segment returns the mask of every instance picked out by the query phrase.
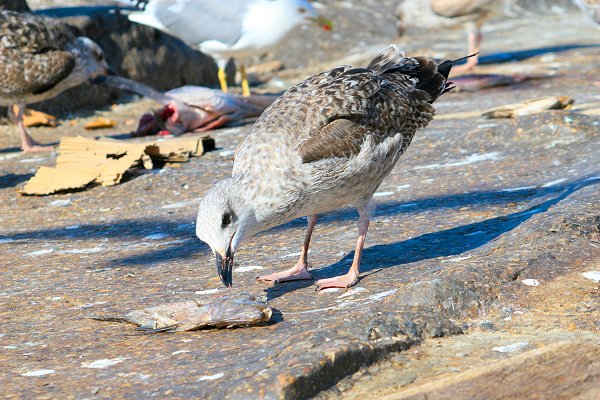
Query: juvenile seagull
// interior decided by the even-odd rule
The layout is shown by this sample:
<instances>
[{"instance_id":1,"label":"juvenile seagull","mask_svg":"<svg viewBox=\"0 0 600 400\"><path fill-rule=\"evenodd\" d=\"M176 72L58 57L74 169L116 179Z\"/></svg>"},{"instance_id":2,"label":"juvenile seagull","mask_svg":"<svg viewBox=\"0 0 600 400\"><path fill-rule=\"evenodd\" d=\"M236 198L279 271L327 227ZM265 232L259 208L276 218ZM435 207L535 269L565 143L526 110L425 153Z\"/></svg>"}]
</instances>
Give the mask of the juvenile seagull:
<instances>
[{"instance_id":1,"label":"juvenile seagull","mask_svg":"<svg viewBox=\"0 0 600 400\"><path fill-rule=\"evenodd\" d=\"M353 263L347 275L317 281L318 289L333 287L350 287L358 281L361 254L369 223L371 198L410 143L417 129L424 127L432 120L435 111L431 104L442 94L451 89L447 80L453 62L447 61L438 65L432 60L420 57L409 58L392 46L371 61L367 68L338 67L314 76L288 90L263 113L239 148L235 157L232 176L216 184L200 202L196 228L197 236L211 247L215 255L219 276L226 286L232 286L232 270L234 254L243 240L259 232L303 216L308 216L308 226L299 262L291 269L257 278L266 281L279 282L311 278L307 256L311 235L319 214L349 204L358 209L358 239Z\"/></svg>"},{"instance_id":2,"label":"juvenile seagull","mask_svg":"<svg viewBox=\"0 0 600 400\"><path fill-rule=\"evenodd\" d=\"M407 28L413 27L430 29L441 28L450 28L460 26L465 26L468 34L468 54L476 54L468 59L466 64L455 67L455 72L465 72L474 68L478 63L478 55L482 38L481 27L484 22L496 12L500 11L505 5L505 0L401 0L396 10L398 32L401 36Z\"/></svg>"},{"instance_id":3,"label":"juvenile seagull","mask_svg":"<svg viewBox=\"0 0 600 400\"><path fill-rule=\"evenodd\" d=\"M0 106L8 106L9 118L17 125L21 138L21 147L26 152L48 150L49 146L41 146L28 135L23 124L23 112L27 104L49 99L70 88L78 85L91 78L107 73L109 69L102 51L98 45L86 37L74 37L66 26L55 19L10 11L0 11Z\"/></svg>"},{"instance_id":4,"label":"juvenile seagull","mask_svg":"<svg viewBox=\"0 0 600 400\"><path fill-rule=\"evenodd\" d=\"M197 46L199 50L214 57L219 68L218 75L222 91L227 92L225 68L228 58L244 59L263 54L272 50L283 43L291 36L295 29L306 22L311 21L327 29L331 29L331 22L318 14L308 0L229 0L225 1L203 0L152 0L137 2L142 4L143 12L133 12L128 16L131 21L150 26L176 37L193 46ZM249 97L250 91L243 62L240 66L243 94Z\"/></svg>"}]
</instances>

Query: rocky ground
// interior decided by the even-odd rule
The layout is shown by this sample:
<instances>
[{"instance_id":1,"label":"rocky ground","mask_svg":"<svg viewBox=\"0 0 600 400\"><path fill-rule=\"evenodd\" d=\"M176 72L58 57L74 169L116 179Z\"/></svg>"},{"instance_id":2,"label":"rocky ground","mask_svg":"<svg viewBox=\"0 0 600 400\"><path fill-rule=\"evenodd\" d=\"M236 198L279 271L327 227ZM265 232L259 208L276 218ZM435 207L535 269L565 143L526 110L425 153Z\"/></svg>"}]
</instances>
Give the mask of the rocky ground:
<instances>
[{"instance_id":1,"label":"rocky ground","mask_svg":"<svg viewBox=\"0 0 600 400\"><path fill-rule=\"evenodd\" d=\"M296 261L306 221L294 221L250 239L236 256L235 290L265 295L275 311L271 325L263 327L150 335L137 334L131 326L90 320L92 314L123 313L127 310L225 292L214 270L211 251L193 236L197 199L231 170L231 155L251 126L214 131L218 149L182 165L132 175L121 185L44 197L24 197L17 192L40 165L54 165L55 154L24 155L17 152L18 139L11 126L0 126L0 319L0 380L5 398L119 398L123 397L216 398L458 398L597 398L600 331L600 190L600 117L599 46L539 55L517 63L481 67L480 71L518 74L538 77L512 86L446 95L437 102L438 117L421 132L375 196L377 207L367 240L360 283L352 289L315 292L312 281L271 286L254 282L255 275L284 269ZM597 44L600 31L580 15L550 17L533 20L498 20L486 26L484 53L567 44ZM315 231L310 257L316 279L346 272L353 255L356 212L343 208L322 217ZM137 116L157 104L126 97L98 112L74 113L57 128L35 128L30 131L41 142L56 142L64 135L98 136L82 128L86 121L100 115L118 120L118 126L102 134L122 137L135 127ZM547 95L569 95L575 99L575 108L510 119L487 120L478 114L487 108ZM340 63L361 63L393 40L393 28L364 44L356 43L349 55L333 54L310 66L290 65L279 80L286 85L317 69ZM463 32L453 31L447 34L427 33L399 42L406 49L438 56L456 56L463 53Z\"/></svg>"}]
</instances>

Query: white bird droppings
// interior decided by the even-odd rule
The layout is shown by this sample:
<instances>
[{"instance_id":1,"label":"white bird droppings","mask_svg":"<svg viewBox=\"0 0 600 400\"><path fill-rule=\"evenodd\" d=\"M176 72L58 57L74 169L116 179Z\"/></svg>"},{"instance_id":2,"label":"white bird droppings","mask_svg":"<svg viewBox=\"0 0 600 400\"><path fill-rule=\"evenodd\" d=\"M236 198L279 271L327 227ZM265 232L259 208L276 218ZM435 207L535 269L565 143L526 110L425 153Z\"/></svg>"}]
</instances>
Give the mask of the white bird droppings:
<instances>
[{"instance_id":1,"label":"white bird droppings","mask_svg":"<svg viewBox=\"0 0 600 400\"><path fill-rule=\"evenodd\" d=\"M326 288L319 291L322 293L326 293L337 292L341 291L341 288Z\"/></svg>"},{"instance_id":2,"label":"white bird droppings","mask_svg":"<svg viewBox=\"0 0 600 400\"><path fill-rule=\"evenodd\" d=\"M184 201L180 202L163 205L161 208L164 209L172 209L183 208L189 206L194 205L200 201L196 199L192 200Z\"/></svg>"},{"instance_id":3,"label":"white bird droppings","mask_svg":"<svg viewBox=\"0 0 600 400\"><path fill-rule=\"evenodd\" d=\"M422 166L417 166L413 168L414 170L425 169L433 169L447 167L462 166L472 164L477 162L486 161L492 161L500 159L498 152L492 152L488 153L480 154L477 153L473 154L462 160L449 163L445 164L434 164Z\"/></svg>"},{"instance_id":4,"label":"white bird droppings","mask_svg":"<svg viewBox=\"0 0 600 400\"><path fill-rule=\"evenodd\" d=\"M98 369L103 369L117 364L122 362L127 358L121 357L117 357L119 358L109 359L100 359L92 362L84 363L83 362L81 366L85 368Z\"/></svg>"},{"instance_id":5,"label":"white bird droppings","mask_svg":"<svg viewBox=\"0 0 600 400\"><path fill-rule=\"evenodd\" d=\"M202 295L203 294L211 294L219 292L219 289L215 289L210 289L198 291L193 292L196 294Z\"/></svg>"},{"instance_id":6,"label":"white bird droppings","mask_svg":"<svg viewBox=\"0 0 600 400\"><path fill-rule=\"evenodd\" d=\"M218 374L201 376L197 381L216 380L222 378L224 375L224 373L216 373Z\"/></svg>"},{"instance_id":7,"label":"white bird droppings","mask_svg":"<svg viewBox=\"0 0 600 400\"><path fill-rule=\"evenodd\" d=\"M501 189L501 191L506 192L513 192L526 190L533 189L537 186L525 186L523 187L509 188Z\"/></svg>"},{"instance_id":8,"label":"white bird droppings","mask_svg":"<svg viewBox=\"0 0 600 400\"><path fill-rule=\"evenodd\" d=\"M582 275L587 279L591 280L597 283L599 283L600 281L600 271L587 271L589 272L584 272Z\"/></svg>"},{"instance_id":9,"label":"white bird droppings","mask_svg":"<svg viewBox=\"0 0 600 400\"><path fill-rule=\"evenodd\" d=\"M63 251L62 253L81 254L89 254L102 252L104 250L101 246L101 245L93 248L83 249L75 249Z\"/></svg>"},{"instance_id":10,"label":"white bird droppings","mask_svg":"<svg viewBox=\"0 0 600 400\"><path fill-rule=\"evenodd\" d=\"M172 351L172 355L176 355L186 353L190 353L190 351L188 350L181 350L173 352Z\"/></svg>"},{"instance_id":11,"label":"white bird droppings","mask_svg":"<svg viewBox=\"0 0 600 400\"><path fill-rule=\"evenodd\" d=\"M253 266L248 266L235 268L234 272L241 272L239 273L246 272L256 270L260 270L265 269L261 266L255 265Z\"/></svg>"},{"instance_id":12,"label":"white bird droppings","mask_svg":"<svg viewBox=\"0 0 600 400\"><path fill-rule=\"evenodd\" d=\"M55 373L55 370L49 369L40 369L38 370L34 370L30 371L20 374L21 376L28 377L36 377L48 375Z\"/></svg>"},{"instance_id":13,"label":"white bird droppings","mask_svg":"<svg viewBox=\"0 0 600 400\"><path fill-rule=\"evenodd\" d=\"M397 292L397 289L393 289L388 291L372 295L368 299L377 301L389 296Z\"/></svg>"},{"instance_id":14,"label":"white bird droppings","mask_svg":"<svg viewBox=\"0 0 600 400\"><path fill-rule=\"evenodd\" d=\"M561 183L567 180L566 178L562 178L557 180L549 182L541 186L541 187L545 188L553 186Z\"/></svg>"},{"instance_id":15,"label":"white bird droppings","mask_svg":"<svg viewBox=\"0 0 600 400\"><path fill-rule=\"evenodd\" d=\"M225 150L223 151L222 151L218 154L222 157L228 157L233 155L234 154L234 150Z\"/></svg>"},{"instance_id":16,"label":"white bird droppings","mask_svg":"<svg viewBox=\"0 0 600 400\"><path fill-rule=\"evenodd\" d=\"M163 233L156 233L147 236L142 239L147 240L160 240L168 237L170 235Z\"/></svg>"},{"instance_id":17,"label":"white bird droppings","mask_svg":"<svg viewBox=\"0 0 600 400\"><path fill-rule=\"evenodd\" d=\"M500 346L492 348L492 350L497 352L504 353L510 353L523 350L528 347L529 347L529 343L527 342L518 342L508 345L504 346Z\"/></svg>"},{"instance_id":18,"label":"white bird droppings","mask_svg":"<svg viewBox=\"0 0 600 400\"><path fill-rule=\"evenodd\" d=\"M71 202L71 200L69 199L64 199L60 200L56 200L49 203L50 206L55 207L60 207L69 205Z\"/></svg>"},{"instance_id":19,"label":"white bird droppings","mask_svg":"<svg viewBox=\"0 0 600 400\"><path fill-rule=\"evenodd\" d=\"M373 197L383 197L392 195L396 192L388 191L386 192L377 192L373 194Z\"/></svg>"},{"instance_id":20,"label":"white bird droppings","mask_svg":"<svg viewBox=\"0 0 600 400\"><path fill-rule=\"evenodd\" d=\"M14 241L14 239L6 238L4 239L0 239L0 244L10 243Z\"/></svg>"},{"instance_id":21,"label":"white bird droppings","mask_svg":"<svg viewBox=\"0 0 600 400\"><path fill-rule=\"evenodd\" d=\"M45 249L27 253L27 255L32 256L37 256L49 254L53 252L54 252L54 248L48 248L50 249Z\"/></svg>"},{"instance_id":22,"label":"white bird droppings","mask_svg":"<svg viewBox=\"0 0 600 400\"><path fill-rule=\"evenodd\" d=\"M534 279L525 279L521 281L524 285L536 287L540 285L540 283L538 280Z\"/></svg>"},{"instance_id":23,"label":"white bird droppings","mask_svg":"<svg viewBox=\"0 0 600 400\"><path fill-rule=\"evenodd\" d=\"M367 291L367 289L363 287L357 287L347 291L338 297L338 298L342 298L349 297L361 292L366 291Z\"/></svg>"}]
</instances>

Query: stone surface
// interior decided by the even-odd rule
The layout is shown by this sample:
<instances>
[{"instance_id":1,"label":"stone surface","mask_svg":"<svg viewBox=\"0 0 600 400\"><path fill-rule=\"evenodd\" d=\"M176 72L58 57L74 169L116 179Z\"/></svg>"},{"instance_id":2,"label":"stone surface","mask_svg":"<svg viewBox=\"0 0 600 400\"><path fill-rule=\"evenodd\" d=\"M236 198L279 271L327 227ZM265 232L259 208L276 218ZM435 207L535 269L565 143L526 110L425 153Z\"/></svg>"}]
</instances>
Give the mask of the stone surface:
<instances>
[{"instance_id":1,"label":"stone surface","mask_svg":"<svg viewBox=\"0 0 600 400\"><path fill-rule=\"evenodd\" d=\"M199 197L230 172L232 155L249 126L211 132L219 148L185 164L133 177L119 186L45 197L22 197L16 192L39 165L52 165L54 155L25 155L3 149L0 153L0 319L0 379L5 397L37 398L91 397L308 398L327 388L351 399L356 387L395 389L385 395L435 380L439 376L509 358L528 348L502 353L490 349L526 341L534 348L558 341L599 342L598 284L581 273L599 270L599 118L574 109L554 111L507 120L487 120L478 114L488 108L545 95L571 95L577 104L599 104L597 83L599 47L539 56L510 65L511 70L537 68L559 71L558 76L480 92L451 93L435 103L440 117L422 131L380 189L363 259L361 280L353 290L318 293L310 281L271 286L255 282L256 268L234 272L234 290L266 295L273 310L272 324L263 327L157 335L132 335L129 327L88 320L89 314L118 313L225 291L216 275L211 251L195 238L193 222ZM323 216L315 229L310 255L316 280L344 272L349 266L356 237L355 210L345 208ZM236 256L238 267L260 266L265 274L295 264L306 223L300 219L264 233L246 243ZM509 37L527 38L530 47L564 43L569 33L578 41L593 37L596 27L583 25L583 16L573 20L501 21L490 27L497 33L488 40L488 48L507 50ZM119 105L97 114L119 122L105 134L122 135L132 128L129 122L154 104L146 101ZM82 115L58 128L32 128L33 137L43 142L55 141L62 135L98 136L81 128L91 116ZM457 37L433 34L417 37L408 48L460 48ZM8 136L11 127L0 127L4 149L18 144L18 138ZM366 46L353 54L354 60L368 59L372 48ZM556 30L533 35L551 22ZM540 286L523 285L525 279L536 279ZM346 62L332 57L321 65ZM398 389L385 378L395 377ZM390 42L382 37L378 49Z\"/></svg>"},{"instance_id":2,"label":"stone surface","mask_svg":"<svg viewBox=\"0 0 600 400\"><path fill-rule=\"evenodd\" d=\"M555 399L592 398L600 393L600 348L599 344L577 343L560 343L527 352L519 356L478 369L466 371L457 375L412 388L401 393L380 397L384 400L419 399L454 399L458 398L479 399L504 398L550 398Z\"/></svg>"}]
</instances>

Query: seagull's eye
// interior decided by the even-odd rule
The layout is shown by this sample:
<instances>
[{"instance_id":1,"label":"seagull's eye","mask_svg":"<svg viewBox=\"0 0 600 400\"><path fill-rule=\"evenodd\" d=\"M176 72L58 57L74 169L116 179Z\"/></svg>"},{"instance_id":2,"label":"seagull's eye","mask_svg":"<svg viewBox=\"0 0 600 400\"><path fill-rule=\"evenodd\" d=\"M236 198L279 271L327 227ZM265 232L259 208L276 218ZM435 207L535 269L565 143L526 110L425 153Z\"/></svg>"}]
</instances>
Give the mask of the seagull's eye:
<instances>
[{"instance_id":1,"label":"seagull's eye","mask_svg":"<svg viewBox=\"0 0 600 400\"><path fill-rule=\"evenodd\" d=\"M299 10L298 11L301 13L305 13L307 10L305 8L301 7L297 9Z\"/></svg>"},{"instance_id":2,"label":"seagull's eye","mask_svg":"<svg viewBox=\"0 0 600 400\"><path fill-rule=\"evenodd\" d=\"M222 226L223 228L231 224L232 220L232 215L229 213L224 213L222 217Z\"/></svg>"}]
</instances>

